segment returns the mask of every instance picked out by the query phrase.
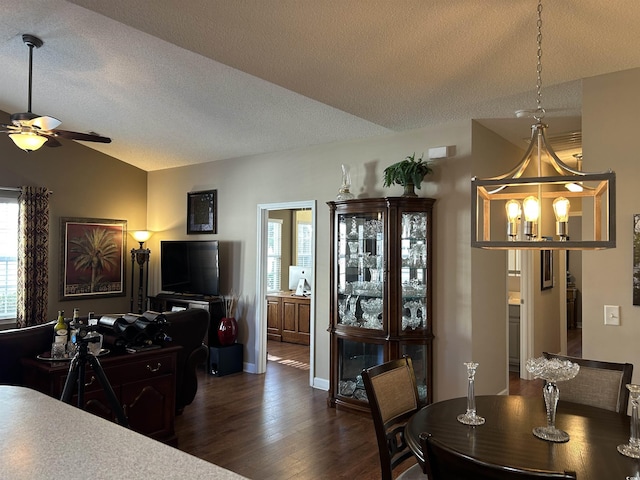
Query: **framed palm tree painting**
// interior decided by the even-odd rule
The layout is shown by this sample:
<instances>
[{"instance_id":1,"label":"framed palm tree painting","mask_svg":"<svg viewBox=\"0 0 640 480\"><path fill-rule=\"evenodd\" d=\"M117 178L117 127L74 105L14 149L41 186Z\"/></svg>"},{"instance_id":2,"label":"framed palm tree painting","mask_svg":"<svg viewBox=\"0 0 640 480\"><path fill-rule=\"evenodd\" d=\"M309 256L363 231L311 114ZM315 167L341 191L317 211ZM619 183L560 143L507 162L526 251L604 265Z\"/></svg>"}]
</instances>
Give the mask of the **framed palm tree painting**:
<instances>
[{"instance_id":1,"label":"framed palm tree painting","mask_svg":"<svg viewBox=\"0 0 640 480\"><path fill-rule=\"evenodd\" d=\"M60 222L61 242L60 267L60 300L80 299L113 296L122 296L126 295L125 284L125 258L127 221L121 220L78 218L72 218L62 217Z\"/></svg>"}]
</instances>

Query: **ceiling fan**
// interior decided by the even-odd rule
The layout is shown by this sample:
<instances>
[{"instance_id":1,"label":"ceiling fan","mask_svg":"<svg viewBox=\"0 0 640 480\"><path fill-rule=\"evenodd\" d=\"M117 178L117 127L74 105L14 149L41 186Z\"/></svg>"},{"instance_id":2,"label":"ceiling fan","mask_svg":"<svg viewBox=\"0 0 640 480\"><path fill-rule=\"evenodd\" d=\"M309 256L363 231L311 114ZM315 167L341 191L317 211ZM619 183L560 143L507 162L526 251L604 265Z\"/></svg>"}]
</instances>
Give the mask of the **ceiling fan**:
<instances>
[{"instance_id":1,"label":"ceiling fan","mask_svg":"<svg viewBox=\"0 0 640 480\"><path fill-rule=\"evenodd\" d=\"M34 151L45 145L49 147L57 147L61 145L57 137L74 140L107 143L111 142L110 138L101 136L94 133L81 133L55 129L62 123L58 119L48 116L39 116L31 112L32 96L32 67L33 47L38 48L43 45L43 41L34 35L23 34L22 39L29 49L29 73L28 96L28 112L10 114L10 124L0 124L0 133L8 133L10 137L18 147L28 152Z\"/></svg>"}]
</instances>

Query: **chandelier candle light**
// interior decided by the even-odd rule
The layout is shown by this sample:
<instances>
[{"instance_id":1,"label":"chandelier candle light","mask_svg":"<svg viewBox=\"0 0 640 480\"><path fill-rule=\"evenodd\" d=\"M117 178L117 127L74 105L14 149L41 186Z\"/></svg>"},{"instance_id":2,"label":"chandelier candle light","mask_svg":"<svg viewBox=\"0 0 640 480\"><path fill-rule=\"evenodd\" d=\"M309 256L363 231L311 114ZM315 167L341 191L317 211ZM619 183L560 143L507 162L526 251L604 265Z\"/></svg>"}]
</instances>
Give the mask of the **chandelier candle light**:
<instances>
[{"instance_id":1,"label":"chandelier candle light","mask_svg":"<svg viewBox=\"0 0 640 480\"><path fill-rule=\"evenodd\" d=\"M614 248L616 244L615 231L615 173L610 170L598 173L588 173L581 170L581 161L573 168L562 161L550 146L545 132L548 127L543 121L546 112L541 104L542 88L542 2L539 0L537 11L537 107L532 115L536 122L532 125L529 145L522 160L507 173L486 179L472 178L472 247L489 249L578 250ZM582 231L573 240L569 234L569 210L582 215ZM551 218L555 213L555 230L551 222L542 221L547 217Z\"/></svg>"}]
</instances>

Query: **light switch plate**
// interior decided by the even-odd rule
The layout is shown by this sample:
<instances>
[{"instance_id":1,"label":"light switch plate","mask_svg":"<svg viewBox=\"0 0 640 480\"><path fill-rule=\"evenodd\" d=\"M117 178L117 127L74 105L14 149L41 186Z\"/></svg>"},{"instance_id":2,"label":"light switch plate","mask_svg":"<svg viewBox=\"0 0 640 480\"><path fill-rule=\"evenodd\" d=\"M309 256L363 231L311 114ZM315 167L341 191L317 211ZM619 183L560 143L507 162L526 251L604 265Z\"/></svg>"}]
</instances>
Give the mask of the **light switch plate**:
<instances>
[{"instance_id":1,"label":"light switch plate","mask_svg":"<svg viewBox=\"0 0 640 480\"><path fill-rule=\"evenodd\" d=\"M620 325L620 306L606 305L604 307L604 325Z\"/></svg>"}]
</instances>

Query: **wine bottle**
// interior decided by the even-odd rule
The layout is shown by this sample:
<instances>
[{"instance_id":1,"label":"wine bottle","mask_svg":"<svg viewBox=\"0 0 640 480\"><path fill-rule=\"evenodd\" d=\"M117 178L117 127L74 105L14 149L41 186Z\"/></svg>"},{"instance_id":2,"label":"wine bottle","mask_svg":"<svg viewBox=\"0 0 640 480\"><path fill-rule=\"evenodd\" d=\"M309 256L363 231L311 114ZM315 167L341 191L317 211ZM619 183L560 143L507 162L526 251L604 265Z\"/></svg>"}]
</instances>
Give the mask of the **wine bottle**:
<instances>
[{"instance_id":1,"label":"wine bottle","mask_svg":"<svg viewBox=\"0 0 640 480\"><path fill-rule=\"evenodd\" d=\"M60 310L62 311L58 311L58 315L57 322L54 326L54 343L66 343L68 339L68 332L66 324L64 320L64 311Z\"/></svg>"},{"instance_id":2,"label":"wine bottle","mask_svg":"<svg viewBox=\"0 0 640 480\"><path fill-rule=\"evenodd\" d=\"M77 330L79 326L79 308L74 308L73 312L73 316L69 324L69 333L68 352L70 356L76 353L76 336Z\"/></svg>"}]
</instances>

